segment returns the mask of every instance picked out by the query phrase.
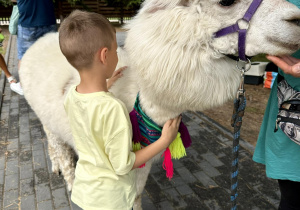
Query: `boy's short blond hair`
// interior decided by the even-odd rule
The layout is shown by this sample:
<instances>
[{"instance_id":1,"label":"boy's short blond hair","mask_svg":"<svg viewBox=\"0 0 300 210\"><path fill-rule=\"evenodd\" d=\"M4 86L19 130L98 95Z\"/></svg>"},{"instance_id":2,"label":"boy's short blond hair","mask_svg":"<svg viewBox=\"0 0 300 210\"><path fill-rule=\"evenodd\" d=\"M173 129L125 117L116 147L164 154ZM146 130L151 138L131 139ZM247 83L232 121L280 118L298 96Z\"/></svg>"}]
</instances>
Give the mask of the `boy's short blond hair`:
<instances>
[{"instance_id":1,"label":"boy's short blond hair","mask_svg":"<svg viewBox=\"0 0 300 210\"><path fill-rule=\"evenodd\" d=\"M64 55L67 59L70 64L78 70L91 67L95 55L97 51L101 48L108 47L106 48L111 49L111 45L114 40L115 29L105 17L97 13L74 10L61 24L59 30L59 42L61 50Z\"/></svg>"}]
</instances>

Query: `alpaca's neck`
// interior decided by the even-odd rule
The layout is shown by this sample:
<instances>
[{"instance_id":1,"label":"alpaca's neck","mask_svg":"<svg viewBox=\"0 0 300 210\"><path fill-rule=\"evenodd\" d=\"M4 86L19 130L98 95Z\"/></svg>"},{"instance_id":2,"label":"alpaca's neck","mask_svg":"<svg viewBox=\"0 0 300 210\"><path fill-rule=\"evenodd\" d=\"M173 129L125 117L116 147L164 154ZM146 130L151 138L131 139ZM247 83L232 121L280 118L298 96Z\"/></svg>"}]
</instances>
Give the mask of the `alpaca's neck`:
<instances>
[{"instance_id":1,"label":"alpaca's neck","mask_svg":"<svg viewBox=\"0 0 300 210\"><path fill-rule=\"evenodd\" d=\"M161 126L163 126L166 121L170 119L174 118L181 114L181 112L177 110L171 110L167 108L165 108L159 105L160 104L159 101L151 101L149 98L148 99L146 94L143 94L142 90L140 93L140 104L144 112L156 123Z\"/></svg>"}]
</instances>

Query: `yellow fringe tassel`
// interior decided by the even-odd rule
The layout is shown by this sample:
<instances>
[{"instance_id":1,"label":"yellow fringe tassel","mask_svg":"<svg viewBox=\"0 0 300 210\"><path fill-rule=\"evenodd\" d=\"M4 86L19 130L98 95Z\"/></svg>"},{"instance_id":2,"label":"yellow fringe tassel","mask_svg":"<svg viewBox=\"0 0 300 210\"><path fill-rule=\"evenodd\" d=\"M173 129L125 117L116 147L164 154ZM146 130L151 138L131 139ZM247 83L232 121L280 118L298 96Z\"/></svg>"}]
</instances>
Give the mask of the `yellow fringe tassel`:
<instances>
[{"instance_id":1,"label":"yellow fringe tassel","mask_svg":"<svg viewBox=\"0 0 300 210\"><path fill-rule=\"evenodd\" d=\"M139 143L133 143L133 147L132 145L133 149L133 152L135 152L139 150L141 150L141 144Z\"/></svg>"},{"instance_id":2,"label":"yellow fringe tassel","mask_svg":"<svg viewBox=\"0 0 300 210\"><path fill-rule=\"evenodd\" d=\"M179 159L185 156L186 156L186 151L184 145L183 145L180 133L178 131L178 133L175 139L169 146L170 151L171 153L171 157L174 159Z\"/></svg>"}]
</instances>

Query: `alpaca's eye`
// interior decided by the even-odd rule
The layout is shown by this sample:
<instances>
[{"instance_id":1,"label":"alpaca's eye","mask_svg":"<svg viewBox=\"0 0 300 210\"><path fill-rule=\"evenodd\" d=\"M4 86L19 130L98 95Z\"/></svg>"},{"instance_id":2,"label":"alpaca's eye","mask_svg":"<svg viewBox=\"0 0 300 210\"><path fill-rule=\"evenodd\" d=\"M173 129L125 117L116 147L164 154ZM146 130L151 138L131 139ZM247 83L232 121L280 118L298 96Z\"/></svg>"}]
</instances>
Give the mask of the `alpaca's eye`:
<instances>
[{"instance_id":1,"label":"alpaca's eye","mask_svg":"<svg viewBox=\"0 0 300 210\"><path fill-rule=\"evenodd\" d=\"M236 0L221 0L219 3L220 5L225 6L230 6L235 3Z\"/></svg>"}]
</instances>

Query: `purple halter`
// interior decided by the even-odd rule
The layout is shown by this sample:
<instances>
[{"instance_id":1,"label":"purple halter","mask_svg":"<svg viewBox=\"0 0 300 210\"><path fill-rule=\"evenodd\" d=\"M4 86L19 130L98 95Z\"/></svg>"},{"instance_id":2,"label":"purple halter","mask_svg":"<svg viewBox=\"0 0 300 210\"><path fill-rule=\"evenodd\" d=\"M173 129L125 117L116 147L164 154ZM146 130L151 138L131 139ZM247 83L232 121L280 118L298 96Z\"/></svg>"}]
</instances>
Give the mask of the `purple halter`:
<instances>
[{"instance_id":1,"label":"purple halter","mask_svg":"<svg viewBox=\"0 0 300 210\"><path fill-rule=\"evenodd\" d=\"M222 29L215 33L215 38L218 38L231 33L237 32L239 33L238 44L239 59L243 61L247 62L248 59L247 59L245 51L246 43L246 34L248 29L250 25L250 21L257 9L260 5L263 0L253 0L253 1L244 16L244 17L238 20L237 20L235 24ZM239 22L243 21L247 23L247 25L244 29L240 28Z\"/></svg>"}]
</instances>

